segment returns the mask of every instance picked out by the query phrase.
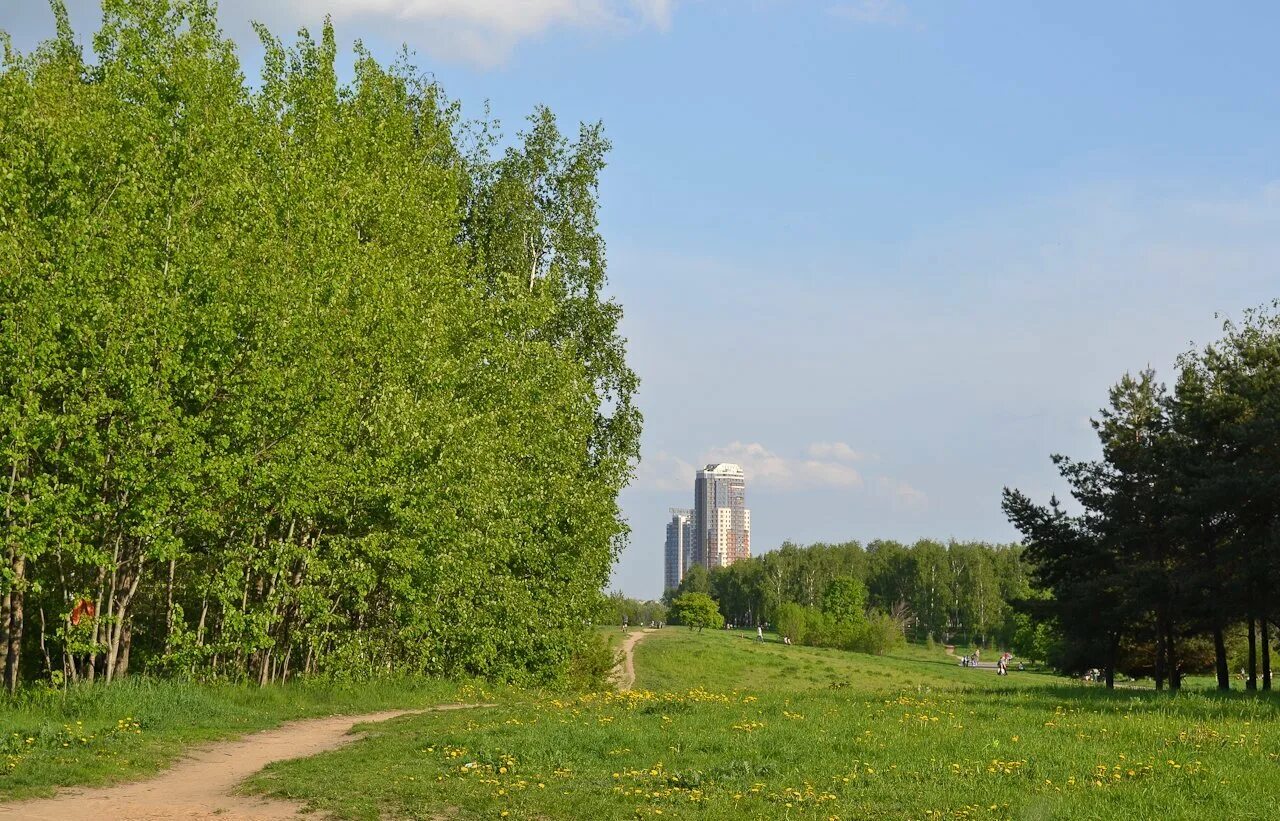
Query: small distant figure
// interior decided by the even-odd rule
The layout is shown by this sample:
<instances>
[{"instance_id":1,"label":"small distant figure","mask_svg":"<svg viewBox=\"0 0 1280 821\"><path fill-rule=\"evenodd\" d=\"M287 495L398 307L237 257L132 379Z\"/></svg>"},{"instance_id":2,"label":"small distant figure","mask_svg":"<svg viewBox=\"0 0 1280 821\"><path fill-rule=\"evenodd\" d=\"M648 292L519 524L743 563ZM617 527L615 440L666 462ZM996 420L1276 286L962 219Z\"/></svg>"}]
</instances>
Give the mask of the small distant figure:
<instances>
[{"instance_id":1,"label":"small distant figure","mask_svg":"<svg viewBox=\"0 0 1280 821\"><path fill-rule=\"evenodd\" d=\"M757 627L757 642L764 643L763 628L760 624Z\"/></svg>"},{"instance_id":2,"label":"small distant figure","mask_svg":"<svg viewBox=\"0 0 1280 821\"><path fill-rule=\"evenodd\" d=\"M624 615L622 619L622 633L629 633L629 626L628 617Z\"/></svg>"},{"instance_id":3,"label":"small distant figure","mask_svg":"<svg viewBox=\"0 0 1280 821\"><path fill-rule=\"evenodd\" d=\"M786 645L790 645L793 643L792 642L789 635L784 635L783 638L783 643Z\"/></svg>"},{"instance_id":4,"label":"small distant figure","mask_svg":"<svg viewBox=\"0 0 1280 821\"><path fill-rule=\"evenodd\" d=\"M1020 672L1025 670L1024 662L1020 661L1019 660L1017 667L1017 668Z\"/></svg>"}]
</instances>

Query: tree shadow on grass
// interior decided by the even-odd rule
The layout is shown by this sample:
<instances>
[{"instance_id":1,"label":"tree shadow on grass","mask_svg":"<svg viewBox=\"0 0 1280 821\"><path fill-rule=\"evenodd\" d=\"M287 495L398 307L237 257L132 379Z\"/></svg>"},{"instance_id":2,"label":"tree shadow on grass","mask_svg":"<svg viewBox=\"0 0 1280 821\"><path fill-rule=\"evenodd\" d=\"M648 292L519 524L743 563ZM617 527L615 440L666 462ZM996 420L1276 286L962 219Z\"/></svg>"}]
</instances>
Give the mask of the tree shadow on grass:
<instances>
[{"instance_id":1,"label":"tree shadow on grass","mask_svg":"<svg viewBox=\"0 0 1280 821\"><path fill-rule=\"evenodd\" d=\"M1000 698L1007 698L1011 707L1053 712L1060 708L1099 714L1118 715L1156 711L1164 715L1196 720L1236 718L1272 720L1280 717L1280 693L1204 690L1177 692L1120 688L1109 690L1102 686L1079 683L1064 683L1033 688L1018 687L973 689L958 691L967 694L988 696L998 708Z\"/></svg>"}]
</instances>

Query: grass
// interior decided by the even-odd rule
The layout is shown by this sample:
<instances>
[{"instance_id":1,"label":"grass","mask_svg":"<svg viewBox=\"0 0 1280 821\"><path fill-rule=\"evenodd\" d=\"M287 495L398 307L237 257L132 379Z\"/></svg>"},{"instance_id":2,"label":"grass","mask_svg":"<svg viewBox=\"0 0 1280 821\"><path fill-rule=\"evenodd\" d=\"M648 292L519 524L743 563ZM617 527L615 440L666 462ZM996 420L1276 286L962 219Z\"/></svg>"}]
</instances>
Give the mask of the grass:
<instances>
[{"instance_id":1,"label":"grass","mask_svg":"<svg viewBox=\"0 0 1280 821\"><path fill-rule=\"evenodd\" d=\"M146 776L169 764L191 745L273 727L286 720L343 713L359 713L389 708L434 704L460 697L457 683L423 680L363 684L303 683L262 688L236 685L203 685L132 677L109 686L74 687L67 691L31 690L0 708L0 801L49 794L58 786L100 784Z\"/></svg>"},{"instance_id":2,"label":"grass","mask_svg":"<svg viewBox=\"0 0 1280 821\"><path fill-rule=\"evenodd\" d=\"M1280 701L1270 697L1203 690L1171 696L1137 688L1113 691L1029 671L998 678L992 670L964 668L941 651L912 646L885 657L753 641L744 632L667 629L649 634L636 650L637 690L572 696L513 690L486 693L451 682L414 681L351 685L299 684L269 688L196 685L136 679L105 687L32 692L0 710L0 798L14 799L73 784L99 784L153 773L193 744L266 728L292 718L481 699L498 705L477 710L407 716L370 727L367 739L317 757L274 764L245 785L247 790L291 798L341 818L637 818L741 819L966 818L1262 818L1273 814L1280 792Z\"/></svg>"},{"instance_id":3,"label":"grass","mask_svg":"<svg viewBox=\"0 0 1280 821\"><path fill-rule=\"evenodd\" d=\"M1250 818L1270 815L1280 794L1280 703L1267 698L1187 692L1175 697L1136 689L1115 692L1028 672L999 678L990 670L962 668L951 658L915 647L885 658L749 641L743 634L720 631L699 634L671 628L650 635L637 647L635 692L503 698L495 709L405 717L376 727L368 740L325 755L273 765L252 781L249 789L297 799L343 818L650 818L744 819L957 818Z\"/></svg>"}]
</instances>

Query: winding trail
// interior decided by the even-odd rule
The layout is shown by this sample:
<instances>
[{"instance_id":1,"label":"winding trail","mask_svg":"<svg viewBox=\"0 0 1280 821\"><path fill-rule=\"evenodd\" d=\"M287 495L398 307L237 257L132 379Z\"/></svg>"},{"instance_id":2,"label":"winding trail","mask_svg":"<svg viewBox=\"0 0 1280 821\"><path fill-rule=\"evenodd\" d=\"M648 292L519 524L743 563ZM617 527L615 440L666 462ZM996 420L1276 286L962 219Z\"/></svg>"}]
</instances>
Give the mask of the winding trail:
<instances>
[{"instance_id":1,"label":"winding trail","mask_svg":"<svg viewBox=\"0 0 1280 821\"><path fill-rule=\"evenodd\" d=\"M295 819L301 806L290 801L232 794L238 784L272 762L317 755L360 739L362 735L350 733L355 725L389 720L403 715L489 706L481 704L449 704L418 710L397 710L350 716L337 716L297 721L235 740L197 748L159 775L148 780L100 788L70 790L55 797L0 805L0 819L23 819L27 821L63 821L67 819L150 821L181 819L188 821L233 821Z\"/></svg>"},{"instance_id":2,"label":"winding trail","mask_svg":"<svg viewBox=\"0 0 1280 821\"><path fill-rule=\"evenodd\" d=\"M0 819L22 819L26 821L62 821L69 819L148 821L274 821L297 818L302 805L290 801L233 793L239 784L272 762L313 756L359 740L362 734L350 732L356 725L380 722L410 714L491 706L487 704L447 704L423 709L386 711L360 715L336 716L296 721L234 740L198 747L152 779L98 788L74 788L48 799L35 799L0 805ZM621 656L610 677L619 691L631 690L635 682L634 647L653 630L647 628L629 633L621 644Z\"/></svg>"},{"instance_id":3,"label":"winding trail","mask_svg":"<svg viewBox=\"0 0 1280 821\"><path fill-rule=\"evenodd\" d=\"M624 640L621 646L622 657L615 666L611 678L619 691L630 691L634 685L635 679L634 658L633 651L636 644L653 631L648 628L639 631L630 633Z\"/></svg>"}]
</instances>

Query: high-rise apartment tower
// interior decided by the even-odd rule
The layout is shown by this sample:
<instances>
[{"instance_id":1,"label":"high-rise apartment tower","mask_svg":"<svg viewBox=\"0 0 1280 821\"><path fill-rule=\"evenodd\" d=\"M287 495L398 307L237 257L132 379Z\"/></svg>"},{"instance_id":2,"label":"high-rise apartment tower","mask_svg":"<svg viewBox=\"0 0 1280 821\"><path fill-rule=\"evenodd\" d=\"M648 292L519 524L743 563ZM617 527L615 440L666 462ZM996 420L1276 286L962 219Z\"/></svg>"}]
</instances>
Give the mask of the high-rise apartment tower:
<instances>
[{"instance_id":1,"label":"high-rise apartment tower","mask_svg":"<svg viewBox=\"0 0 1280 821\"><path fill-rule=\"evenodd\" d=\"M738 560L750 557L750 512L745 506L745 478L741 467L735 464L721 463L708 465L696 473L694 517L695 532L692 561L700 563L710 569L729 565Z\"/></svg>"},{"instance_id":2,"label":"high-rise apartment tower","mask_svg":"<svg viewBox=\"0 0 1280 821\"><path fill-rule=\"evenodd\" d=\"M671 515L666 527L665 560L665 589L674 589L678 587L692 558L692 545L694 533L693 511L689 509L673 508L669 511Z\"/></svg>"}]
</instances>

